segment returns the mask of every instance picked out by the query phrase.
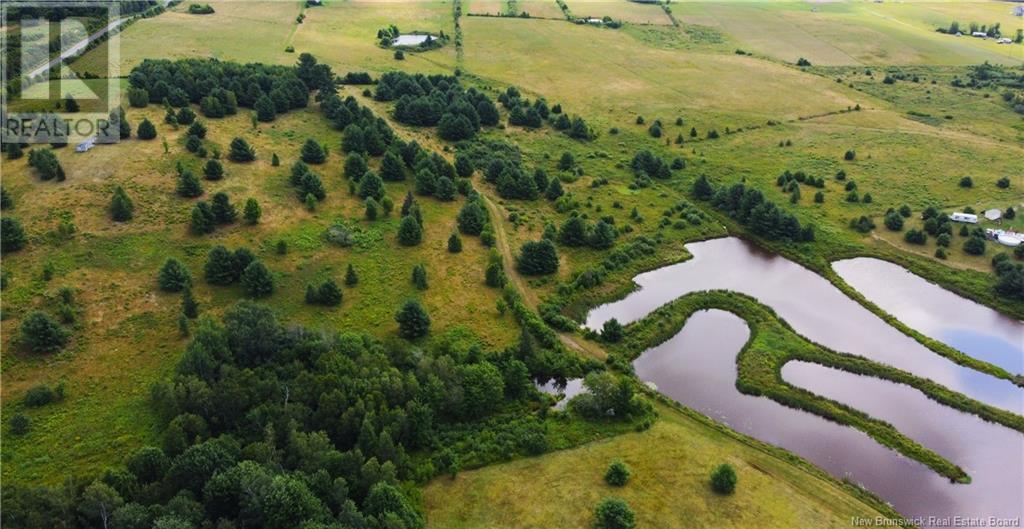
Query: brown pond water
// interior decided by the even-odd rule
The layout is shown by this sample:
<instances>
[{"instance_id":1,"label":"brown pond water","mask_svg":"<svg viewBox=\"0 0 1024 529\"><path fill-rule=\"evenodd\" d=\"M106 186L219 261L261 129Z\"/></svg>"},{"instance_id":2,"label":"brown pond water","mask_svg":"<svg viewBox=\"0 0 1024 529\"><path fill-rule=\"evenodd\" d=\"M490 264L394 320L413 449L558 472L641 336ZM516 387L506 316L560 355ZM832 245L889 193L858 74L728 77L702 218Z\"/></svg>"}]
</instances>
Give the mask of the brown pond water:
<instances>
[{"instance_id":1,"label":"brown pond water","mask_svg":"<svg viewBox=\"0 0 1024 529\"><path fill-rule=\"evenodd\" d=\"M728 289L749 295L772 308L800 334L830 348L863 356L932 380L978 400L1017 413L1024 413L1024 389L1009 382L959 365L933 352L899 331L848 297L824 278L789 260L761 250L737 238L722 238L686 245L693 255L692 259L638 275L634 279L640 288L618 301L599 306L589 313L585 324L588 328L599 329L607 319L615 318L625 324L642 318L660 306L688 293L703 290ZM974 328L980 334L988 333L987 328Z\"/></svg>"},{"instance_id":2,"label":"brown pond water","mask_svg":"<svg viewBox=\"0 0 1024 529\"><path fill-rule=\"evenodd\" d=\"M1004 315L990 308L961 297L910 272L898 265L874 258L856 258L833 262L833 269L846 282L872 302L910 327L976 358L987 361L1014 373L1024 373L1024 323Z\"/></svg>"},{"instance_id":3,"label":"brown pond water","mask_svg":"<svg viewBox=\"0 0 1024 529\"><path fill-rule=\"evenodd\" d=\"M924 526L953 526L952 516L1014 518L1019 525L1024 511L1024 435L938 404L912 388L802 362L790 362L782 371L787 382L848 404L891 423L912 438L964 468L974 481L968 485L955 485L920 464L878 444L863 433L763 398L744 395L735 389L735 356L750 335L746 323L736 316L722 311L703 311L694 315L674 338L643 353L633 364L641 380L654 382L663 393L743 433L790 450L839 477L846 477L867 487ZM1009 383L950 362L895 329L848 297L820 276L788 260L759 250L738 239L726 238L687 245L693 259L634 277L640 288L622 300L595 308L588 316L586 326L595 330L612 317L624 323L635 321L677 297L699 290L730 289L750 295L772 308L802 335L836 350L854 353L927 377L984 402L1024 415L1024 391ZM916 327L925 321L934 322L918 329L982 359L1010 368L1013 364L1014 322L981 313L951 321L949 316L975 312L974 303L944 291L926 297L915 290L915 276L873 275L887 287L928 301L910 309L920 314L905 321ZM1003 353L984 345L1001 341L1006 344ZM947 333L955 320L962 333ZM868 298L884 303L877 294L865 293ZM882 305L901 315L896 305ZM949 336L966 336L964 343Z\"/></svg>"},{"instance_id":4,"label":"brown pond water","mask_svg":"<svg viewBox=\"0 0 1024 529\"><path fill-rule=\"evenodd\" d=\"M1024 435L939 405L912 388L802 362L789 362L782 371L786 381L856 407L891 422L914 439L962 466L975 480L969 485L956 485L913 460L881 445L860 431L833 423L810 413L786 407L766 398L744 395L735 388L736 372L735 357L750 335L746 323L734 314L717 310L696 312L674 338L643 353L633 364L639 379L655 383L662 393L738 431L796 453L834 475L860 483L894 505L904 516L923 518L917 525L938 527L941 523L927 523L927 517L989 517L1011 518L1021 516Z\"/></svg>"}]
</instances>

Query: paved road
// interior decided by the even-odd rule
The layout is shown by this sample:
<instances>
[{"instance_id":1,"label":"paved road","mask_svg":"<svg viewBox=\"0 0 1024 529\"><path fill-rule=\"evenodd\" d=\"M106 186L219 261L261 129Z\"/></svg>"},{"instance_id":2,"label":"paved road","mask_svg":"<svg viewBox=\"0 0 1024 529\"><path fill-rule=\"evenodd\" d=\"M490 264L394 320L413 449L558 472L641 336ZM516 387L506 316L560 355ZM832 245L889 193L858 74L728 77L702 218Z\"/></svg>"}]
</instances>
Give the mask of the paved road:
<instances>
[{"instance_id":1,"label":"paved road","mask_svg":"<svg viewBox=\"0 0 1024 529\"><path fill-rule=\"evenodd\" d=\"M32 78L58 65L61 61L74 56L80 52L92 42L96 40L108 32L128 21L132 17L124 17L111 22L106 26L62 52L59 56L25 74L25 78ZM163 0L163 5L165 8L170 4L172 0Z\"/></svg>"},{"instance_id":2,"label":"paved road","mask_svg":"<svg viewBox=\"0 0 1024 529\"><path fill-rule=\"evenodd\" d=\"M25 77L32 78L45 72L59 65L61 61L76 55L92 42L98 39L108 32L126 22L128 18L122 18L113 21L103 28L65 50L58 56L46 63L37 67L26 74Z\"/></svg>"}]
</instances>

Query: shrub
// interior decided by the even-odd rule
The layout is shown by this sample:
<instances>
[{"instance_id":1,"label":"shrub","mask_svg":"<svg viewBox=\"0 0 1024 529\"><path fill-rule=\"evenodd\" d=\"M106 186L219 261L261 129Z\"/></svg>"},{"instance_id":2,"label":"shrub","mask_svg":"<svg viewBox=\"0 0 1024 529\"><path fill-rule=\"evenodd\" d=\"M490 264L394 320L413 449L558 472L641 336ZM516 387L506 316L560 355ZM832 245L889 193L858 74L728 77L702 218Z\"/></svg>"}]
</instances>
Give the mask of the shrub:
<instances>
[{"instance_id":1,"label":"shrub","mask_svg":"<svg viewBox=\"0 0 1024 529\"><path fill-rule=\"evenodd\" d=\"M31 422L29 418L22 414L15 414L10 421L10 433L15 436L21 436L27 434L31 427Z\"/></svg>"},{"instance_id":2,"label":"shrub","mask_svg":"<svg viewBox=\"0 0 1024 529\"><path fill-rule=\"evenodd\" d=\"M273 293L275 286L273 277L268 269L260 261L254 260L246 267L241 275L241 282L246 292L249 296L258 298L268 296Z\"/></svg>"},{"instance_id":3,"label":"shrub","mask_svg":"<svg viewBox=\"0 0 1024 529\"><path fill-rule=\"evenodd\" d=\"M615 343L621 340L623 336L623 327L615 317L603 323L601 334L601 338L605 341L611 343Z\"/></svg>"},{"instance_id":4,"label":"shrub","mask_svg":"<svg viewBox=\"0 0 1024 529\"><path fill-rule=\"evenodd\" d=\"M460 238L457 233L452 233L449 238L447 244L447 248L450 253L458 253L462 251L462 243Z\"/></svg>"},{"instance_id":5,"label":"shrub","mask_svg":"<svg viewBox=\"0 0 1024 529\"><path fill-rule=\"evenodd\" d=\"M848 161L852 161L855 159L856 155L855 151L851 149L852 150L847 150L844 154L844 160Z\"/></svg>"},{"instance_id":6,"label":"shrub","mask_svg":"<svg viewBox=\"0 0 1024 529\"><path fill-rule=\"evenodd\" d=\"M146 140L154 139L157 135L157 132L152 122L147 119L143 119L140 123L137 130L137 136L139 139Z\"/></svg>"},{"instance_id":7,"label":"shrub","mask_svg":"<svg viewBox=\"0 0 1024 529\"><path fill-rule=\"evenodd\" d=\"M559 265L557 252L553 243L547 240L526 242L522 247L516 261L517 269L525 275L544 275L553 273L557 271Z\"/></svg>"},{"instance_id":8,"label":"shrub","mask_svg":"<svg viewBox=\"0 0 1024 529\"><path fill-rule=\"evenodd\" d=\"M635 514L629 506L624 500L618 498L610 497L602 500L598 505L595 511L595 521L594 525L595 529L632 529L636 527Z\"/></svg>"},{"instance_id":9,"label":"shrub","mask_svg":"<svg viewBox=\"0 0 1024 529\"><path fill-rule=\"evenodd\" d=\"M984 238L976 235L971 235L963 245L963 249L967 254L974 255L984 255L986 248L986 244Z\"/></svg>"},{"instance_id":10,"label":"shrub","mask_svg":"<svg viewBox=\"0 0 1024 529\"><path fill-rule=\"evenodd\" d=\"M737 476L734 470L729 464L725 463L720 465L712 472L710 480L712 489L717 493L725 495L732 494L737 483Z\"/></svg>"},{"instance_id":11,"label":"shrub","mask_svg":"<svg viewBox=\"0 0 1024 529\"><path fill-rule=\"evenodd\" d=\"M133 203L121 186L117 186L114 191L109 207L109 211L113 220L117 222L125 222L132 219L134 208Z\"/></svg>"},{"instance_id":12,"label":"shrub","mask_svg":"<svg viewBox=\"0 0 1024 529\"><path fill-rule=\"evenodd\" d=\"M422 229L418 221L411 215L402 218L398 233L398 240L401 245L406 246L414 246L419 244L422 240Z\"/></svg>"},{"instance_id":13,"label":"shrub","mask_svg":"<svg viewBox=\"0 0 1024 529\"><path fill-rule=\"evenodd\" d=\"M404 338L412 340L425 336L429 331L430 324L431 322L429 316L417 300L408 300L396 315L395 319L399 326L399 335Z\"/></svg>"},{"instance_id":14,"label":"shrub","mask_svg":"<svg viewBox=\"0 0 1024 529\"><path fill-rule=\"evenodd\" d=\"M248 162L255 159L255 151L244 138L236 137L231 141L228 159L235 162Z\"/></svg>"},{"instance_id":15,"label":"shrub","mask_svg":"<svg viewBox=\"0 0 1024 529\"><path fill-rule=\"evenodd\" d=\"M22 322L20 328L21 339L33 352L47 352L59 349L68 341L70 333L48 314L37 309L28 314Z\"/></svg>"},{"instance_id":16,"label":"shrub","mask_svg":"<svg viewBox=\"0 0 1024 529\"><path fill-rule=\"evenodd\" d=\"M625 485L628 481L631 475L630 471L626 465L622 461L616 460L611 463L604 476L604 481L610 485L620 487Z\"/></svg>"},{"instance_id":17,"label":"shrub","mask_svg":"<svg viewBox=\"0 0 1024 529\"><path fill-rule=\"evenodd\" d=\"M998 179L996 183L997 187L1003 189L1009 188L1010 186L1010 179L1007 177L1003 177L999 179Z\"/></svg>"},{"instance_id":18,"label":"shrub","mask_svg":"<svg viewBox=\"0 0 1024 529\"><path fill-rule=\"evenodd\" d=\"M969 176L963 176L959 181L959 187L964 188L973 188L973 179Z\"/></svg>"},{"instance_id":19,"label":"shrub","mask_svg":"<svg viewBox=\"0 0 1024 529\"><path fill-rule=\"evenodd\" d=\"M191 285L191 275L185 265L175 258L172 257L167 259L158 274L158 284L161 290L168 292L178 292Z\"/></svg>"},{"instance_id":20,"label":"shrub","mask_svg":"<svg viewBox=\"0 0 1024 529\"><path fill-rule=\"evenodd\" d=\"M904 239L905 241L911 244L924 245L927 241L927 236L926 232L919 230L915 229L911 229L906 232Z\"/></svg>"}]
</instances>

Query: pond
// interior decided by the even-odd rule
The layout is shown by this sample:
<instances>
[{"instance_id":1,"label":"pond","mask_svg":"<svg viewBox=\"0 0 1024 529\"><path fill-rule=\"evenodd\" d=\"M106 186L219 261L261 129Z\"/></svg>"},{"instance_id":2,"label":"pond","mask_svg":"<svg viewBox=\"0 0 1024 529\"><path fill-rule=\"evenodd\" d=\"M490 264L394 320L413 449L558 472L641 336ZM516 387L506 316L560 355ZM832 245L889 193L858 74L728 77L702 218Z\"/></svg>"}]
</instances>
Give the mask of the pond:
<instances>
[{"instance_id":1,"label":"pond","mask_svg":"<svg viewBox=\"0 0 1024 529\"><path fill-rule=\"evenodd\" d=\"M971 356L991 363L1014 373L1024 373L1024 323L1004 315L988 307L963 298L915 275L898 265L874 258L856 258L834 262L832 267L841 278L872 302L910 327L930 337L943 342Z\"/></svg>"},{"instance_id":2,"label":"pond","mask_svg":"<svg viewBox=\"0 0 1024 529\"><path fill-rule=\"evenodd\" d=\"M584 390L582 377L574 379L562 380L553 379L543 383L535 382L535 386L542 392L553 396L558 399L553 407L558 410L564 410L570 400Z\"/></svg>"},{"instance_id":3,"label":"pond","mask_svg":"<svg viewBox=\"0 0 1024 529\"><path fill-rule=\"evenodd\" d=\"M429 36L428 35L414 34L408 34L406 35L401 35L392 41L392 46L417 46L426 41Z\"/></svg>"},{"instance_id":4,"label":"pond","mask_svg":"<svg viewBox=\"0 0 1024 529\"><path fill-rule=\"evenodd\" d=\"M689 260L638 275L633 279L640 287L621 300L597 307L588 314L585 325L592 329L599 329L607 319L615 318L625 324L642 318L660 306L688 293L704 290L727 289L750 295L773 309L800 334L832 349L860 355L930 379L980 401L1018 413L1024 410L1024 389L1009 382L959 365L935 353L899 331L846 295L821 276L789 260L761 250L739 239L729 237L685 245L693 256ZM975 327L977 333L993 335L987 327Z\"/></svg>"},{"instance_id":5,"label":"pond","mask_svg":"<svg viewBox=\"0 0 1024 529\"><path fill-rule=\"evenodd\" d=\"M889 421L916 440L962 466L974 479L970 485L956 485L919 463L881 445L858 430L833 423L815 415L781 405L766 398L741 394L735 387L737 354L750 336L745 321L728 312L713 310L696 312L675 337L643 353L633 364L639 379L656 384L662 393L740 432L798 454L837 477L845 477L874 491L906 516L987 516L1010 517L1021 516L1022 485L1019 471L1024 451L1024 435L935 403L912 388L802 362L789 362L782 371L785 381L845 403Z\"/></svg>"},{"instance_id":6,"label":"pond","mask_svg":"<svg viewBox=\"0 0 1024 529\"><path fill-rule=\"evenodd\" d=\"M842 402L891 423L912 438L964 468L974 481L968 485L954 485L925 466L882 446L858 430L833 423L812 414L788 408L766 398L744 395L735 388L736 372L735 357L750 335L746 323L731 313L714 310L695 313L675 337L643 353L633 364L641 380L655 383L661 392L743 433L794 452L835 475L863 484L908 516L982 516L1015 517L1024 515L1024 435L933 402L913 388L803 362L790 362L783 368L783 377L789 383ZM773 309L801 335L831 348L864 356L937 381L972 397L1019 414L1024 413L1024 391L1006 381L954 364L885 323L818 275L786 259L764 252L734 237L686 245L693 259L636 276L638 289L621 300L595 308L587 317L586 326L594 330L613 317L624 323L636 321L673 299L694 291L727 289L749 294ZM1018 323L983 312L974 303L944 291L927 298L917 292L919 277L873 274L876 289L906 292L928 302L902 309L886 303L868 285L871 272L862 280L849 281L899 317L914 311L920 314L903 320L918 330L1006 368L1014 366L1012 351L994 352L981 344L1002 342L1007 349L1021 344L1014 340ZM971 332L970 348L955 339ZM959 324L960 334L946 333L955 321ZM969 313L960 320L949 317Z\"/></svg>"}]
</instances>

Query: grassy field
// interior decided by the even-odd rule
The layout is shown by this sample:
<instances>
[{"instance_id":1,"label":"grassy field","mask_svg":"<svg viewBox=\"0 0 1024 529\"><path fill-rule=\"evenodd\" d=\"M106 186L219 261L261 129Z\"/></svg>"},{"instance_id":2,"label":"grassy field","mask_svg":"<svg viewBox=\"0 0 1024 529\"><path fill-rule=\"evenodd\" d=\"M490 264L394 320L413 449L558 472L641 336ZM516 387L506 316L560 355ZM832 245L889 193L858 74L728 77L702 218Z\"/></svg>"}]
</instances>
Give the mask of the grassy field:
<instances>
[{"instance_id":1,"label":"grassy field","mask_svg":"<svg viewBox=\"0 0 1024 529\"><path fill-rule=\"evenodd\" d=\"M567 3L573 15L579 18L601 18L608 16L615 20L634 24L671 25L672 21L660 6L656 4L644 4L632 2L628 0L572 0Z\"/></svg>"},{"instance_id":2,"label":"grassy field","mask_svg":"<svg viewBox=\"0 0 1024 529\"><path fill-rule=\"evenodd\" d=\"M214 16L187 15L183 8L132 24L121 37L122 74L145 58L208 57L291 65L303 51L312 53L337 71L452 73L458 65L465 83L495 94L511 84L585 118L599 136L582 143L546 127L535 132L509 126L488 130L482 137L516 144L528 169L539 167L562 179L589 220L612 214L620 228L662 240L655 253L615 271L589 296L574 298L572 310L627 288L635 272L684 258L683 243L742 230L709 211L700 224L658 228L664 212L686 199L692 180L704 173L716 184L750 183L818 230L814 245L774 248L826 275L829 259L867 254L894 260L932 280L1012 314L1024 313L1020 304L994 298L989 261L994 251L976 258L963 253L956 235L947 262L934 259L935 239L919 247L882 227L881 216L892 206L986 209L1021 204L1024 121L1003 105L996 92L953 90L948 83L963 64L1018 61L1005 55L1021 48L937 34L933 27L950 21L1012 24L1002 3L672 3L682 28L672 27L660 7L625 2L568 1L575 16L610 16L633 22L618 30L577 25L557 20L462 16L463 54L457 55L454 43L398 61L377 43L376 30L393 23L404 31L454 32L451 2L327 2L296 23L300 2L213 2ZM186 233L192 201L174 196L176 162L196 168L201 161L183 151L182 133L162 124L162 108L128 109L133 125L147 115L158 126L158 140L97 147L87 154L57 153L69 173L66 183L39 182L22 161L3 161L4 186L16 199L12 214L24 222L32 243L3 259L12 280L3 295L3 413L26 412L34 421L31 435L5 439L3 477L16 482L57 483L71 473L96 472L158 434L146 403L147 386L170 371L185 344L175 325L181 298L156 291L155 273L167 256L179 257L192 271L203 312L216 316L242 296L240 287L211 287L200 280L207 251L214 245L251 248L276 275L279 290L268 300L285 320L325 329L360 328L386 339L396 338L393 312L407 296L422 298L436 328L476 333L494 348L510 343L519 333L511 315L498 315L496 290L481 287L487 255L477 239L465 238L462 254L448 254L444 246L460 204L420 198L428 232L421 247L398 247L396 214L370 224L341 176L340 136L311 107L252 129L248 113L210 123L209 142L224 151L233 136L244 136L257 148L258 160L247 165L226 163L227 178L203 183L207 197L224 190L239 208L249 196L259 199L265 215L258 226L231 225L201 238ZM521 519L521 526L585 526L596 501L609 492L599 478L611 458L621 457L638 471L635 483L621 492L637 508L644 526L666 526L688 520L746 526L848 525L852 513L873 513L833 483L687 418L662 409L663 419L652 430L436 481L424 493L433 526L476 527ZM22 317L33 307L52 307L56 290L65 285L75 288L82 311L69 350L46 358L17 350L12 341ZM569 217L546 202L500 200L490 185L474 182L491 202L511 251ZM310 136L329 146L332 155L318 168L329 196L314 212L305 211L287 184L287 168ZM558 248L563 263L556 277L517 281L532 306L555 292L559 281L606 258L606 251ZM686 168L644 190L631 189L630 159L641 149L686 160ZM331 276L340 281L350 263L362 279L336 310L304 305L304 286ZM747 494L721 500L706 490L706 473L724 459L737 466ZM805 186L796 205L774 183L785 169L825 177L824 204L813 203L814 188ZM37 410L25 410L19 401L29 386L66 380L69 399ZM123 185L136 203L137 219L121 226L109 221L105 209L115 185ZM323 241L322 232L337 221L359 228L361 244L344 250ZM434 130L397 127L399 135L450 155ZM561 12L553 0L516 1L516 10L560 20ZM850 204L834 175L841 168L874 202ZM411 267L425 263L432 288L418 293L409 282ZM879 228L864 237L847 227L859 215L873 216ZM508 2L463 2L463 13L504 11ZM572 152L583 176L558 171L556 163L563 152ZM354 87L344 90L386 118L392 105L373 102ZM897 70L922 77L920 82L881 83L885 73ZM88 54L76 63L78 70L102 71L99 55ZM409 183L387 183L387 194L400 205ZM56 233L61 219L72 219L78 233L66 238ZM663 138L651 138L646 129L657 118L665 125ZM803 70L782 63L807 56L817 66ZM964 174L975 179L972 190L956 185ZM286 256L273 252L278 239L289 244ZM993 184L1004 175L1013 181L1006 191ZM57 272L50 282L40 276L48 264ZM846 149L857 150L856 160L842 161ZM273 152L282 157L281 168L268 163ZM738 46L756 55L734 55Z\"/></svg>"},{"instance_id":3,"label":"grassy field","mask_svg":"<svg viewBox=\"0 0 1024 529\"><path fill-rule=\"evenodd\" d=\"M272 64L291 64L296 60L294 55L286 53L285 49L296 25L295 20L300 11L300 3L289 1L260 1L254 2L214 1L209 3L216 11L211 15L192 15L187 13L187 6L183 4L156 17L137 21L120 35L120 70L124 76L145 58L209 57L242 62L257 61ZM75 61L75 69L105 76L107 58L98 47Z\"/></svg>"},{"instance_id":4,"label":"grassy field","mask_svg":"<svg viewBox=\"0 0 1024 529\"><path fill-rule=\"evenodd\" d=\"M363 220L361 201L348 195L337 150L317 172L322 176L329 197L312 213L305 210L287 184L287 167L296 160L300 145L310 136L336 150L341 139L313 109L286 115L254 132L247 114L209 122L208 140L225 151L232 136L245 136L257 150L258 160L248 165L225 163L227 176L219 182L203 181L206 200L216 191L226 191L239 209L249 196L259 199L264 213L261 223L253 228L237 223L202 238L188 234L188 218L194 202L174 195L176 162L198 169L199 160L178 144L184 131L158 124L159 139L147 142L132 140L76 155L69 147L58 154L69 174L66 183L40 183L22 160L4 163L4 184L17 203L9 213L21 219L32 241L25 250L5 256L3 269L12 276L3 296L3 396L5 416L20 408L23 393L34 384L67 379L70 398L60 404L27 411L36 425L31 435L5 440L4 478L55 483L74 472L95 471L120 454L152 439L151 420L145 401L149 383L168 372L184 345L175 325L181 297L157 292L156 271L169 255L186 262L197 284L195 292L204 313L218 314L243 296L240 287L212 287L202 282L202 266L212 245L247 246L277 275L277 291L269 300L284 319L319 329L359 328L386 339L397 337L393 314L407 297L422 298L437 330L463 327L496 348L513 341L518 332L509 316L500 316L495 307L499 292L481 287L487 249L467 238L461 254L448 254L445 245L460 204L420 199L426 227L423 244L411 249L397 245L397 213L372 223ZM54 357L31 354L12 347L21 317L32 308L46 306L56 290L62 285L74 288L83 310L69 350ZM302 301L306 285L332 276L341 284L347 264L355 266L361 281L355 288L344 288L345 300L339 309L313 308ZM114 224L105 211L114 185L123 185L136 204L137 217L128 224ZM338 220L361 231L360 245L345 250L324 241L322 232ZM420 293L409 283L413 264L426 264L431 288ZM159 107L129 111L129 120L137 124L144 115L159 124L164 113ZM67 241L54 234L57 223L64 217L72 218L78 232ZM399 206L411 183L387 183L387 193ZM287 241L289 252L281 257L273 250L278 240ZM40 279L46 263L57 271L50 282ZM282 166L274 169L269 162L272 151L282 158ZM163 152L162 139L167 139L171 152Z\"/></svg>"},{"instance_id":5,"label":"grassy field","mask_svg":"<svg viewBox=\"0 0 1024 529\"><path fill-rule=\"evenodd\" d=\"M893 2L877 3L843 2L684 2L672 4L676 16L685 22L713 27L723 32L742 49L792 63L802 56L820 65L899 65L922 64L958 65L975 64L985 61L1019 65L1024 58L1024 49L1019 45L998 45L991 39L960 38L935 32L936 27L947 27L955 19L965 26L970 22L989 24L1000 22L1007 36L1012 37L1015 28L1020 27L1020 19L1011 15L1011 7L1006 2Z\"/></svg>"},{"instance_id":6,"label":"grassy field","mask_svg":"<svg viewBox=\"0 0 1024 529\"><path fill-rule=\"evenodd\" d=\"M879 517L880 512L853 497L836 482L777 458L771 453L662 405L657 408L662 418L648 431L621 435L572 449L458 474L454 480L446 477L433 480L423 493L429 528L446 529L496 527L519 528L542 527L590 527L596 503L608 495L624 498L637 514L637 526L673 528L713 526L743 528L848 527L851 516ZM727 497L715 495L708 485L708 476L713 468L724 461L730 463L739 475L737 494ZM632 478L625 487L615 489L601 479L609 464L619 458L631 468Z\"/></svg>"}]
</instances>

